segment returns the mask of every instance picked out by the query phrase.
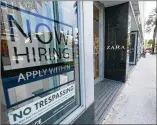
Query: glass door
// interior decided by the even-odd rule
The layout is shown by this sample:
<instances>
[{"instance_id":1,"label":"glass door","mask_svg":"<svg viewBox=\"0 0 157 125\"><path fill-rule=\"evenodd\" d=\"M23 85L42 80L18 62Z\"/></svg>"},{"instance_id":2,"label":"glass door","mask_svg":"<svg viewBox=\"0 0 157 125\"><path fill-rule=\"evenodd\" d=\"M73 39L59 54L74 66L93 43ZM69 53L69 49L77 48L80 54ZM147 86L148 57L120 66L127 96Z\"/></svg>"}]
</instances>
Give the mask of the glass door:
<instances>
[{"instance_id":1,"label":"glass door","mask_svg":"<svg viewBox=\"0 0 157 125\"><path fill-rule=\"evenodd\" d=\"M100 22L99 18L100 20L99 16L100 18L99 14L100 15L99 9L95 4L93 7L93 15L94 13L93 18L93 26L94 24L93 29L93 38L94 36L93 40L94 44L93 42L93 50L94 48L93 52L94 56L93 54L94 60L94 75L95 83L99 82L100 80L100 58L99 60L100 54L100 50L99 52L100 48L99 45L100 41L99 37L100 37L99 33L100 35L99 25L100 27Z\"/></svg>"},{"instance_id":2,"label":"glass door","mask_svg":"<svg viewBox=\"0 0 157 125\"><path fill-rule=\"evenodd\" d=\"M130 45L131 43L130 48L129 60L129 64L136 64L136 50L137 36L137 32L132 32L130 36L130 41L131 39Z\"/></svg>"}]
</instances>

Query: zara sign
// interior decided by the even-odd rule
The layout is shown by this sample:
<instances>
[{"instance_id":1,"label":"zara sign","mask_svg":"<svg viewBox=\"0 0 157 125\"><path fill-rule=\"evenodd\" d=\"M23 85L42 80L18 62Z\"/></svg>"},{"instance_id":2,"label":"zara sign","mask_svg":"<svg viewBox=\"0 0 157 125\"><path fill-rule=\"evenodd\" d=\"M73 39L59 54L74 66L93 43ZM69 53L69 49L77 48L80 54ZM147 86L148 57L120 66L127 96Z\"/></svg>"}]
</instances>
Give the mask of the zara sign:
<instances>
[{"instance_id":1,"label":"zara sign","mask_svg":"<svg viewBox=\"0 0 157 125\"><path fill-rule=\"evenodd\" d=\"M107 50L118 50L125 49L124 45L108 45L107 48Z\"/></svg>"}]
</instances>

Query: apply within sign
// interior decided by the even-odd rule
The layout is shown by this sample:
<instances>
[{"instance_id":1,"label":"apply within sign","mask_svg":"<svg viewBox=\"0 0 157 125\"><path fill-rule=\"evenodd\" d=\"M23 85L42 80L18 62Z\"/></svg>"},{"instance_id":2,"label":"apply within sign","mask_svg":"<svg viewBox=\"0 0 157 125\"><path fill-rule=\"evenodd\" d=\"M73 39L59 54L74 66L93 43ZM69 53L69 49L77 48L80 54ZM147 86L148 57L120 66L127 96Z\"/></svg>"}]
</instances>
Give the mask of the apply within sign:
<instances>
[{"instance_id":1,"label":"apply within sign","mask_svg":"<svg viewBox=\"0 0 157 125\"><path fill-rule=\"evenodd\" d=\"M5 27L9 27L10 35L10 40L7 41L8 51L9 56L8 56L10 63L6 62L6 57L2 59L2 77L5 99L6 97L6 104L8 111L12 107L17 106L19 107L21 103L25 102L26 100L19 101L12 104L10 101L8 90L16 87L21 85L30 84L35 81L37 81L57 75L69 72L74 70L74 58L73 45L74 41L73 28L72 26L34 13L9 5L3 2L0 2L1 7L6 9L10 9L15 11L15 13L21 13L17 16L21 16L22 20L17 20L20 18L15 18L13 15L4 13L7 17L5 21ZM39 99L14 111L10 111L8 114L10 124L40 124L44 123L49 119L64 109L69 105L75 102L75 87L74 82L68 86L66 85L59 90L53 93L46 93L50 94L42 98L38 97ZM56 86L59 88L61 86Z\"/></svg>"},{"instance_id":2,"label":"apply within sign","mask_svg":"<svg viewBox=\"0 0 157 125\"><path fill-rule=\"evenodd\" d=\"M17 13L21 13L17 16L21 16L22 20L17 20L20 18L15 18L13 15L4 13L7 17L4 21L9 23L5 23L5 27L8 27L10 34L10 40L7 41L8 51L8 57L2 55L2 70L3 86L5 90L5 95L8 95L7 89L22 85L28 83L46 78L61 74L75 70L74 69L74 58L73 45L74 41L73 28L71 25L60 22L53 19L49 18L15 7L4 2L0 2L1 7L5 10L7 9L13 10ZM6 100L7 104L7 107L10 108L9 96ZM6 61L6 58L10 58Z\"/></svg>"}]
</instances>

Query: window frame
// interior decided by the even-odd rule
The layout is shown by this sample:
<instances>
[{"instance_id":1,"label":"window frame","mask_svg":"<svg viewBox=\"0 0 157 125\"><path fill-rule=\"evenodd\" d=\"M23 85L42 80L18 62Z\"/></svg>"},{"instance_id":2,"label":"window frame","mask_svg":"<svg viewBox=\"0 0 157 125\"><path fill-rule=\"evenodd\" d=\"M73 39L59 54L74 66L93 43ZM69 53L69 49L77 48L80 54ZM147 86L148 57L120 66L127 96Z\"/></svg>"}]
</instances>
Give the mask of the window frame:
<instances>
[{"instance_id":1,"label":"window frame","mask_svg":"<svg viewBox=\"0 0 157 125\"><path fill-rule=\"evenodd\" d=\"M77 1L77 5L78 17L79 20L78 21L79 39L79 58L80 66L79 64L80 70L79 68L80 72L80 99L80 106L68 116L61 122L59 123L62 124L66 124L70 123L72 124L81 114L81 113L85 111L86 107L86 95L85 80L85 64L84 60L85 56L84 51L85 47L84 49L84 36L83 38L84 34L83 19L83 2L81 1Z\"/></svg>"},{"instance_id":2,"label":"window frame","mask_svg":"<svg viewBox=\"0 0 157 125\"><path fill-rule=\"evenodd\" d=\"M62 121L61 120L60 124L64 124L73 123L87 108L88 107L94 102L93 97L94 94L93 93L94 91L95 90L90 90L90 87L88 89L87 87L89 84L87 80L89 77L92 78L92 82L91 85L93 89L94 83L94 76L90 74L93 74L93 72L88 74L92 76L87 76L87 70L90 66L87 67L85 63L87 59L88 58L90 58L91 61L91 57L87 57L87 52L85 52L85 49L87 49L87 44L84 43L88 41L85 41L84 38L84 22L89 23L86 21L84 21L84 8L87 4L87 1L85 5L83 5L84 1L77 1L77 7L78 11L77 15L78 17L78 21L79 39L79 63L80 79L79 77L80 89L80 106L76 109L68 116ZM89 96L91 97L87 101L87 96ZM93 43L90 47L92 46L90 49L94 49L93 48ZM89 71L93 70L93 66L91 66L91 70ZM93 53L91 53L91 55L92 57ZM93 4L92 0L91 3ZM89 64L92 65L93 63ZM89 89L90 91L90 93L89 94ZM90 96L91 93L92 95ZM93 35L92 33L91 35ZM89 37L88 35L87 37ZM93 42L92 40L91 42ZM84 58L86 57L86 59Z\"/></svg>"}]
</instances>

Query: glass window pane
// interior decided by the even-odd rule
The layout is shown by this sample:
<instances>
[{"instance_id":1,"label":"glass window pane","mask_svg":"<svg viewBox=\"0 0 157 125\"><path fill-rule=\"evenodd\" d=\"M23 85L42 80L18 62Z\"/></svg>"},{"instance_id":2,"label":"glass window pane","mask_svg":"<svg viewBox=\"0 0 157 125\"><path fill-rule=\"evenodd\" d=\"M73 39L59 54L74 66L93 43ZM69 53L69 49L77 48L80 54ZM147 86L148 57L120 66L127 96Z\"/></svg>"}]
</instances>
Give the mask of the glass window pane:
<instances>
[{"instance_id":1,"label":"glass window pane","mask_svg":"<svg viewBox=\"0 0 157 125\"><path fill-rule=\"evenodd\" d=\"M10 124L46 124L59 123L72 112L80 106L80 94L79 53L78 49L79 45L78 33L79 31L78 27L77 2L75 1L55 1L47 0L37 1L39 0L32 1L26 0L22 1L16 0L2 0L1 5L2 16L3 22L1 23L2 28L1 52L3 66L2 75L3 87L5 91L6 104L4 104L7 108L7 112ZM21 111L28 115L24 117L20 116Z\"/></svg>"}]
</instances>

